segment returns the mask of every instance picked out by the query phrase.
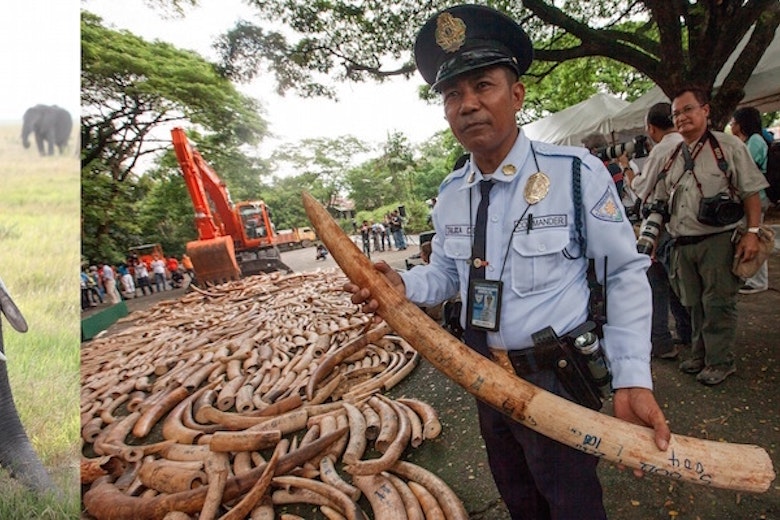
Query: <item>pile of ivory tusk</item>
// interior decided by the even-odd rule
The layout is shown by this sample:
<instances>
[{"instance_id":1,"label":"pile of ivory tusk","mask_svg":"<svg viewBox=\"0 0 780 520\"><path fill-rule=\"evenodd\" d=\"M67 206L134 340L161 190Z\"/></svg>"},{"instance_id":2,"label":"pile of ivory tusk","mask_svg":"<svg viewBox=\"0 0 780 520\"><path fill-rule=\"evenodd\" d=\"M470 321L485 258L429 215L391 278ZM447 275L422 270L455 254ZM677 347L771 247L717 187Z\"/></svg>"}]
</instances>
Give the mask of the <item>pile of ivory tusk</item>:
<instances>
[{"instance_id":1,"label":"pile of ivory tusk","mask_svg":"<svg viewBox=\"0 0 780 520\"><path fill-rule=\"evenodd\" d=\"M199 291L134 314L132 325L115 334L92 341L81 349L81 418L83 443L82 484L89 487L82 497L85 510L96 519L269 519L285 504L302 504L318 507L322 516L329 519L468 519L461 501L441 479L423 468L402 460L403 452L439 435L441 428L436 411L425 402L410 398L390 399L383 394L414 370L419 354L384 324L374 326L341 289L346 280L340 270L311 273L260 275Z\"/></svg>"}]
</instances>

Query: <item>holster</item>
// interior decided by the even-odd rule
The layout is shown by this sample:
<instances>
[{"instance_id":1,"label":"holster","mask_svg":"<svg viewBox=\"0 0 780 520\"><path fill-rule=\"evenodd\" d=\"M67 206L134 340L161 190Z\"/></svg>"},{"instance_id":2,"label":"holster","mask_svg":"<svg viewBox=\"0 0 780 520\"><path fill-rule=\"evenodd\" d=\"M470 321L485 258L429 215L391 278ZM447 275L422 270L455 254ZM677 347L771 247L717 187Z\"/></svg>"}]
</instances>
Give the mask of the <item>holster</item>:
<instances>
[{"instance_id":1,"label":"holster","mask_svg":"<svg viewBox=\"0 0 780 520\"><path fill-rule=\"evenodd\" d=\"M558 337L552 327L549 326L532 334L532 339L534 343L534 356L538 363L546 365L538 367L552 369L565 389L569 393L573 400L579 404L598 411L603 406L599 391L588 376L588 368L583 357L575 352L569 341L574 337L571 333L562 339Z\"/></svg>"}]
</instances>

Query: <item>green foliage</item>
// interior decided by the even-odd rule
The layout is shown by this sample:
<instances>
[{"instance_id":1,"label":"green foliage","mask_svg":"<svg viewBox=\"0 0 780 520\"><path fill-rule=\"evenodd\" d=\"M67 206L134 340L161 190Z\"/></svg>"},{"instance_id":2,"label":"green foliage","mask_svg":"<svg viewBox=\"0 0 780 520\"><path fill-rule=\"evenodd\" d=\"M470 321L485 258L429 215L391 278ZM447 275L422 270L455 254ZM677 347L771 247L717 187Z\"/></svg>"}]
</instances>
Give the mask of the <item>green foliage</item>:
<instances>
[{"instance_id":1,"label":"green foliage","mask_svg":"<svg viewBox=\"0 0 780 520\"><path fill-rule=\"evenodd\" d=\"M449 129L438 133L420 147L419 152L420 156L416 165L416 179L414 200L429 200L437 195L439 186L444 179L452 170L458 158L466 152Z\"/></svg>"},{"instance_id":2,"label":"green foliage","mask_svg":"<svg viewBox=\"0 0 780 520\"><path fill-rule=\"evenodd\" d=\"M741 90L780 24L780 4L777 0L658 2L643 0L556 1L530 0L521 2L498 0L486 2L519 20L534 41L537 66L529 74L529 78L559 75L549 68L573 60L584 60L541 89L539 97L529 99L527 110L530 120L583 100L597 90L625 94L630 99L648 87L646 81L657 83L668 95L689 83L710 90L718 73L742 37L754 26L753 35L713 100L713 119L717 127L732 113L742 95ZM266 71L275 75L279 91L294 90L303 95L333 95L332 81L364 81L370 78L378 80L395 75L410 76L414 69L411 53L416 32L428 17L452 3L437 0L423 4L409 0L370 3L310 2L303 0L254 0L249 3L256 7L260 19L287 26L293 32L268 32L245 22L219 39L222 67L237 79L245 80ZM597 57L609 58L624 65L611 64Z\"/></svg>"},{"instance_id":3,"label":"green foliage","mask_svg":"<svg viewBox=\"0 0 780 520\"><path fill-rule=\"evenodd\" d=\"M344 172L355 164L360 156L370 151L369 147L353 136L343 136L333 139L329 138L307 139L296 144L281 147L272 155L272 162L280 168L285 166L299 173L296 177L301 181L301 189L305 189L325 206L329 207L337 205L344 182ZM302 205L299 198L297 205Z\"/></svg>"},{"instance_id":4,"label":"green foliage","mask_svg":"<svg viewBox=\"0 0 780 520\"><path fill-rule=\"evenodd\" d=\"M132 216L136 214L136 205L144 193L138 186L138 182L134 178L123 182L116 181L108 175L102 174L98 165L94 162L92 167L82 170L81 179L82 219L81 242L82 255L92 263L100 261L104 262L117 263L125 259L126 245L136 245L134 237L141 235L137 220Z\"/></svg>"},{"instance_id":5,"label":"green foliage","mask_svg":"<svg viewBox=\"0 0 780 520\"><path fill-rule=\"evenodd\" d=\"M139 227L139 232L131 246L147 243L160 243L166 255L173 255L179 257L185 252L186 243L197 238L197 233L194 223L193 206L185 185L177 166L161 167L148 174L150 187L147 194L137 205L138 210L136 220Z\"/></svg>"}]
</instances>

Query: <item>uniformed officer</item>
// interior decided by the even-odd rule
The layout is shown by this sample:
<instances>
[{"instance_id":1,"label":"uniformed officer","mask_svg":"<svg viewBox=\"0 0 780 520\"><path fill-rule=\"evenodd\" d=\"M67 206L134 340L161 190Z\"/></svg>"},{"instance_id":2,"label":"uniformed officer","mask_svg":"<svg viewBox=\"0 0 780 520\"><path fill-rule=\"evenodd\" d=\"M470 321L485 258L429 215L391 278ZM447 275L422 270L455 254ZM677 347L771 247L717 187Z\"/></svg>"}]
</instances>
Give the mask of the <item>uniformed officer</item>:
<instances>
[{"instance_id":1,"label":"uniformed officer","mask_svg":"<svg viewBox=\"0 0 780 520\"><path fill-rule=\"evenodd\" d=\"M563 147L530 141L517 126L515 116L523 104L525 88L519 79L532 62L532 45L526 33L511 18L486 6L463 5L445 9L428 20L417 36L414 50L418 68L424 79L441 94L446 118L455 136L470 153L469 160L443 181L433 213L434 235L431 262L399 275L383 262L375 266L412 301L425 307L459 294L464 304L460 320L466 329L465 340L470 347L500 362L518 353L532 352L532 334L550 325L561 336L588 320L589 288L586 273L589 258L595 259L599 279L606 272L608 319L602 341L612 374L615 416L654 428L657 447L665 451L671 434L653 394L650 367L651 295L645 272L650 260L636 251L635 235L625 216L612 179L600 160L583 148ZM596 470L598 459L538 434L483 404L478 402L480 426L493 476L513 519L575 518L600 520L606 517ZM571 398L552 370L531 368L521 376L533 383L559 395ZM378 308L368 289L346 284L345 289L354 293L352 299L370 313ZM581 181L573 185L575 162L579 165Z\"/></svg>"}]
</instances>

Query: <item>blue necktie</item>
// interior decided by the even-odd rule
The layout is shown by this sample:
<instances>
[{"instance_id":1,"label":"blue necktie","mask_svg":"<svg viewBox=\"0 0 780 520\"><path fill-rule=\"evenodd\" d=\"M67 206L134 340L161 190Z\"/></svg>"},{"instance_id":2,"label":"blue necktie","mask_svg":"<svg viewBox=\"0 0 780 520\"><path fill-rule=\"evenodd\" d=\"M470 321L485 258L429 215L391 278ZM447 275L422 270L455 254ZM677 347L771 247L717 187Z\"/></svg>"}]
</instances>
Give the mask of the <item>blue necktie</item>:
<instances>
[{"instance_id":1,"label":"blue necktie","mask_svg":"<svg viewBox=\"0 0 780 520\"><path fill-rule=\"evenodd\" d=\"M489 202L489 193L494 184L492 181L482 180L480 184L481 199L478 205L472 250L470 273L470 280L480 280L485 278L486 233L487 223L487 217ZM467 345L477 352L489 358L487 343L487 332L471 328L470 323L470 316L467 316L466 330L464 332L464 339ZM478 268L474 266L474 259L481 259L482 265Z\"/></svg>"}]
</instances>

